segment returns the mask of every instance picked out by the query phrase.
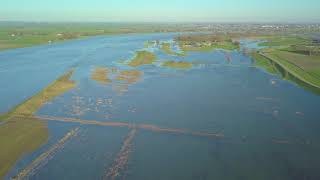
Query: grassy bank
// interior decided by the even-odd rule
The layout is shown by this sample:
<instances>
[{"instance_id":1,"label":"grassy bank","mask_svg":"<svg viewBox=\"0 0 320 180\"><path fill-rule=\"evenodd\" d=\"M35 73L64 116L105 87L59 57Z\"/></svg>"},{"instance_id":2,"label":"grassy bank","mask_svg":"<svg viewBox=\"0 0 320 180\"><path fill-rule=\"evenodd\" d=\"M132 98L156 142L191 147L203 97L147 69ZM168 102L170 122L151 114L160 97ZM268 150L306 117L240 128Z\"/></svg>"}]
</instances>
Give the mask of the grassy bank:
<instances>
[{"instance_id":1,"label":"grassy bank","mask_svg":"<svg viewBox=\"0 0 320 180\"><path fill-rule=\"evenodd\" d=\"M45 103L75 87L76 83L69 80L69 79L73 73L73 69L56 80L40 92L14 108L9 112L5 114L0 116L0 120L5 122L0 127L0 143L2 148L0 148L0 178L4 177L9 170L13 167L17 160L21 158L24 154L30 153L34 151L47 141L48 135L47 125L45 121L39 120L33 117L33 114L39 110Z\"/></svg>"},{"instance_id":2,"label":"grassy bank","mask_svg":"<svg viewBox=\"0 0 320 180\"><path fill-rule=\"evenodd\" d=\"M172 61L168 61L166 62L165 62L161 65L164 67L174 68L179 69L188 69L192 67L192 63L188 62L179 61L179 62Z\"/></svg>"},{"instance_id":3,"label":"grassy bank","mask_svg":"<svg viewBox=\"0 0 320 180\"><path fill-rule=\"evenodd\" d=\"M272 74L277 74L277 70L276 68L270 60L256 52L252 53L251 54L251 55L254 60L254 62L255 66L260 67L264 69L268 72Z\"/></svg>"},{"instance_id":4,"label":"grassy bank","mask_svg":"<svg viewBox=\"0 0 320 180\"><path fill-rule=\"evenodd\" d=\"M293 60L291 56L301 56L298 54L290 54L290 56L288 56L287 52L283 55L284 52L276 50L273 50L275 51L261 53L261 55L262 55L278 64L279 65L287 72L284 73L288 73L298 79L306 83L315 87L320 88L320 78L316 75L318 74L314 74L307 70L302 66L297 65L292 62ZM306 59L300 59L300 61L309 61ZM284 74L285 79L286 78L286 74Z\"/></svg>"},{"instance_id":5,"label":"grassy bank","mask_svg":"<svg viewBox=\"0 0 320 180\"><path fill-rule=\"evenodd\" d=\"M156 55L154 53L147 51L137 51L135 57L127 64L130 66L135 67L143 65L152 64L156 59Z\"/></svg>"}]
</instances>

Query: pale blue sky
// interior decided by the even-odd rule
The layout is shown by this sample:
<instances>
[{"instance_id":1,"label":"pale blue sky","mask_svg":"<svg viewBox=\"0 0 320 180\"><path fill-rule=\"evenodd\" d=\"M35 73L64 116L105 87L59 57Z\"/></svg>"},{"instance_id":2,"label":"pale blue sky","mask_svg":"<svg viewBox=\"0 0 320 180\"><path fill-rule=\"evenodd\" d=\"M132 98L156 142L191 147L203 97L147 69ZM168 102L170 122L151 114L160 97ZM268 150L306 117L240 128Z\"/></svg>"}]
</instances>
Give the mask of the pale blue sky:
<instances>
[{"instance_id":1,"label":"pale blue sky","mask_svg":"<svg viewBox=\"0 0 320 180\"><path fill-rule=\"evenodd\" d=\"M98 21L153 22L240 22L297 22L320 22L320 0L0 0L0 20L55 21Z\"/></svg>"}]
</instances>

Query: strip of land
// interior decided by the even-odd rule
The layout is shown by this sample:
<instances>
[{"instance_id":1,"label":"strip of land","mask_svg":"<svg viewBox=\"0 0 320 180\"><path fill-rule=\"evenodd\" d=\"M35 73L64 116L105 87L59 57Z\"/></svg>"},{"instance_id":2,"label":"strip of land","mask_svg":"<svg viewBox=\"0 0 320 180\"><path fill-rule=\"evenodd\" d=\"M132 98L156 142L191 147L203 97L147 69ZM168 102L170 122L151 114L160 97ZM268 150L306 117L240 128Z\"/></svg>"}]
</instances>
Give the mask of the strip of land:
<instances>
[{"instance_id":1,"label":"strip of land","mask_svg":"<svg viewBox=\"0 0 320 180\"><path fill-rule=\"evenodd\" d=\"M104 121L88 120L73 118L60 117L46 116L35 116L34 118L43 120L47 121L51 121L66 122L83 124L88 125L94 125L112 127L113 127L133 128L147 130L157 132L167 133L180 134L195 136L200 136L212 138L223 138L224 136L223 134L217 133L197 132L192 131L184 129L172 128L165 128L154 125L146 124L134 124L121 121Z\"/></svg>"},{"instance_id":2,"label":"strip of land","mask_svg":"<svg viewBox=\"0 0 320 180\"><path fill-rule=\"evenodd\" d=\"M230 140L230 138L225 137L225 135L221 133L213 133L205 132L193 131L185 129L173 128L168 128L160 127L156 125L148 124L135 124L129 123L122 121L104 121L88 120L73 118L60 117L46 116L36 116L38 117L33 117L39 119L46 121L54 121L72 123L77 123L85 125L93 125L110 127L129 128L127 129L145 130L158 133L171 134L184 135L188 136L201 137L213 139L218 140ZM279 144L286 144L291 145L295 144L300 145L307 145L304 143L308 141L294 140L290 140L281 138L273 138L269 141L272 143Z\"/></svg>"},{"instance_id":3,"label":"strip of land","mask_svg":"<svg viewBox=\"0 0 320 180\"><path fill-rule=\"evenodd\" d=\"M132 146L133 140L135 136L137 130L134 127L128 134L126 138L125 138L118 154L117 155L117 156L110 168L109 168L107 173L103 179L108 180L114 180L122 176L125 169L128 163L130 155L132 151Z\"/></svg>"},{"instance_id":4,"label":"strip of land","mask_svg":"<svg viewBox=\"0 0 320 180\"><path fill-rule=\"evenodd\" d=\"M47 142L48 134L47 123L38 119L34 115L45 103L50 101L54 98L65 93L75 87L76 87L76 82L69 80L75 70L73 69L62 76L56 80L40 92L14 108L9 112L0 116L0 121L6 122L0 126L0 143L2 148L0 148L0 178L4 177L9 170L13 167L17 160L21 158L24 154L30 153L34 151L42 145Z\"/></svg>"}]
</instances>

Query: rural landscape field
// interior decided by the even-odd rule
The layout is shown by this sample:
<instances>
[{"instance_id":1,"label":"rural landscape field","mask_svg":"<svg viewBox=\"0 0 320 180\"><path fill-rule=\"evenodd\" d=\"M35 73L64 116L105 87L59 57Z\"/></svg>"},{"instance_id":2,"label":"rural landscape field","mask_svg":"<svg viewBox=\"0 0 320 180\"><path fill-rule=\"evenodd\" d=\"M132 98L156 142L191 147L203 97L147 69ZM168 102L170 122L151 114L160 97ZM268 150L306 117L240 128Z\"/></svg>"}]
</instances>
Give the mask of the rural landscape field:
<instances>
[{"instance_id":1,"label":"rural landscape field","mask_svg":"<svg viewBox=\"0 0 320 180\"><path fill-rule=\"evenodd\" d=\"M93 180L98 179L109 180L181 180L320 180L320 32L320 1L308 0L304 3L296 1L272 1L245 0L241 2L235 0L219 1L201 0L197 1L167 0L150 2L145 0L130 1L122 0L117 1L85 0L65 2L61 0L44 2L39 0L0 0L0 180Z\"/></svg>"}]
</instances>

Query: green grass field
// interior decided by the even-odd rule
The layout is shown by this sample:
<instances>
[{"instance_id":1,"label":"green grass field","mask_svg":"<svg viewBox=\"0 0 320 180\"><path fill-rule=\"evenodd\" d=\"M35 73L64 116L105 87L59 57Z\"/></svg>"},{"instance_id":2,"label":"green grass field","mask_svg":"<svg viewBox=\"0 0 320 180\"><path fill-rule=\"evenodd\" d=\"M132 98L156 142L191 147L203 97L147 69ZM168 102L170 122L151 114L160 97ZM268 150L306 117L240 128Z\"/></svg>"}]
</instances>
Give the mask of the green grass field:
<instances>
[{"instance_id":1,"label":"green grass field","mask_svg":"<svg viewBox=\"0 0 320 180\"><path fill-rule=\"evenodd\" d=\"M302 45L311 43L311 40L306 38L304 38L297 36L270 36L268 37L263 37L264 39L262 40L267 40L267 42L260 43L259 46L276 47L287 47L291 45Z\"/></svg>"},{"instance_id":2,"label":"green grass field","mask_svg":"<svg viewBox=\"0 0 320 180\"><path fill-rule=\"evenodd\" d=\"M255 61L255 66L260 67L264 69L268 72L272 74L276 74L278 73L277 70L269 59L268 59L256 52L252 53L251 55Z\"/></svg>"},{"instance_id":3,"label":"green grass field","mask_svg":"<svg viewBox=\"0 0 320 180\"><path fill-rule=\"evenodd\" d=\"M47 122L35 118L33 114L39 110L45 103L50 101L54 98L68 91L76 86L75 82L68 80L72 75L74 70L73 69L56 80L51 84L43 90L34 96L30 98L13 109L9 112L0 116L0 120L4 123L0 127L0 142L1 146L0 151L0 178L4 177L9 170L13 167L17 160L26 154L35 151L38 147L47 142L48 136Z\"/></svg>"},{"instance_id":4,"label":"green grass field","mask_svg":"<svg viewBox=\"0 0 320 180\"><path fill-rule=\"evenodd\" d=\"M303 58L300 58L301 54L291 53L282 51L274 50L274 51L263 53L264 55L275 62L281 66L292 75L301 80L312 85L320 87L320 81L319 74L314 74L314 72L319 72L319 66L316 66L313 68L317 70L315 71L311 71L308 69L309 65L309 60L307 57ZM295 64L298 59L299 63L299 65Z\"/></svg>"},{"instance_id":5,"label":"green grass field","mask_svg":"<svg viewBox=\"0 0 320 180\"><path fill-rule=\"evenodd\" d=\"M269 42L260 43L259 46L265 46L269 48L264 48L260 53L251 53L252 57L255 59L256 65L261 67L272 73L280 72L285 79L292 81L304 87L307 87L313 91L319 92L318 90L320 86L320 57L318 51L319 48L318 45L313 43L311 39L304 37L298 36L288 35L286 36L275 36L263 37Z\"/></svg>"},{"instance_id":6,"label":"green grass field","mask_svg":"<svg viewBox=\"0 0 320 180\"><path fill-rule=\"evenodd\" d=\"M310 73L311 72L316 72L320 70L320 56L312 56L295 53L291 52L283 51L274 51L271 53L281 59L287 60L288 62L292 63L306 71ZM315 74L320 77L320 73Z\"/></svg>"}]
</instances>

